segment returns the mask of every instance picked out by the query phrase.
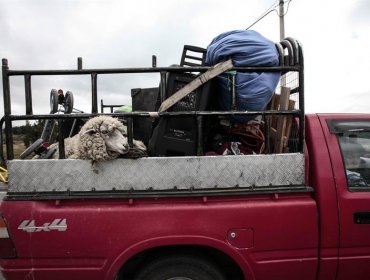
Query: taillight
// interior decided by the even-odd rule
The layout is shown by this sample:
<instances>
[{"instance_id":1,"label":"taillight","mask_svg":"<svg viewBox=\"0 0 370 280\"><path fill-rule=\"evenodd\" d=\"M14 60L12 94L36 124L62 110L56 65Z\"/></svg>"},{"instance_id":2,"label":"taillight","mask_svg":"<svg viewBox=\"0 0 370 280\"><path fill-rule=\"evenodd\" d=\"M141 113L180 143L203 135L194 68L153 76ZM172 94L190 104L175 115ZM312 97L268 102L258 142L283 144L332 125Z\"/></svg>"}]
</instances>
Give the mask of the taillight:
<instances>
[{"instance_id":1,"label":"taillight","mask_svg":"<svg viewBox=\"0 0 370 280\"><path fill-rule=\"evenodd\" d=\"M0 258L12 258L16 257L16 251L13 243L9 235L9 233L4 218L0 216Z\"/></svg>"}]
</instances>

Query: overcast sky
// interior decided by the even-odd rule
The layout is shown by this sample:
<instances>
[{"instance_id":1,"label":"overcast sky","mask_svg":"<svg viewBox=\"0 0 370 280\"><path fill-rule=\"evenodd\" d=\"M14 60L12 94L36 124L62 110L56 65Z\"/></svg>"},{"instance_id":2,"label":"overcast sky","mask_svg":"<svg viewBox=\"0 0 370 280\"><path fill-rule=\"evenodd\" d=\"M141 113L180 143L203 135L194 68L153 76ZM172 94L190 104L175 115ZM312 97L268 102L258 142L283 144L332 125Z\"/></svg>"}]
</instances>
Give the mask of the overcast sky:
<instances>
[{"instance_id":1,"label":"overcast sky","mask_svg":"<svg viewBox=\"0 0 370 280\"><path fill-rule=\"evenodd\" d=\"M220 33L231 30L247 28L267 9L277 3L277 0L133 0L0 0L0 57L8 59L10 69L18 70L25 69L77 69L77 57L83 57L83 68L144 67L151 67L151 55L157 55L158 66L166 66L179 62L184 43L206 48L212 39ZM306 112L370 112L370 0L286 0L285 35L299 40L303 46L305 58L305 76ZM91 88L89 76L62 76L32 77L34 113L47 113L49 109L49 93L52 88L68 90L74 92L76 108L86 111L90 111L90 94ZM130 88L158 86L159 78L158 74L143 74L138 76L127 75L99 76L98 80L99 100L103 98L106 104L130 104ZM275 10L251 28L273 41L279 41L279 18ZM12 114L24 114L24 97L23 78L13 76L11 80ZM3 100L1 99L1 113L3 112Z\"/></svg>"}]
</instances>

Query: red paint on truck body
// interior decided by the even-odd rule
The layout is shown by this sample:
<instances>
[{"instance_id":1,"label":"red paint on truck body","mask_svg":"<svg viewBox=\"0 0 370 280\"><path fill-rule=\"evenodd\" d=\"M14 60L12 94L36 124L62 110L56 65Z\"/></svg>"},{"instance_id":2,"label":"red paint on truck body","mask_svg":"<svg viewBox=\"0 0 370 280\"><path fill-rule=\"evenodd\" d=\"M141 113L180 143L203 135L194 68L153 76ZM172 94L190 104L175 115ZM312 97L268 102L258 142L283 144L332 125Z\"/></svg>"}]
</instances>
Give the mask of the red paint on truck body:
<instances>
[{"instance_id":1,"label":"red paint on truck body","mask_svg":"<svg viewBox=\"0 0 370 280\"><path fill-rule=\"evenodd\" d=\"M357 211L370 211L370 192L349 192L343 162L336 135L329 132L326 120L342 118L370 119L370 115L306 115L307 177L308 184L315 190L311 193L263 194L254 195L172 198L96 199L72 200L2 201L0 210L6 222L17 253L17 258L0 260L3 273L7 279L114 279L121 267L134 256L149 249L177 245L213 248L227 255L239 266L247 280L260 279L288 280L293 279L307 280L318 279L366 279L370 273L370 225L353 223L353 213ZM31 220L38 227L52 222L56 219L66 219L66 231L55 230L34 232L26 232ZM19 228L23 222L27 228Z\"/></svg>"},{"instance_id":2,"label":"red paint on truck body","mask_svg":"<svg viewBox=\"0 0 370 280\"><path fill-rule=\"evenodd\" d=\"M279 195L278 199L270 195L262 195L242 197L220 197L208 198L205 204L201 198L177 199L135 199L131 206L127 200L65 200L58 204L53 201L15 202L2 202L1 210L7 220L18 255L18 259L1 260L5 275L9 275L9 279L19 279L31 273L38 279L48 279L52 274L54 279L77 279L79 275L91 279L112 279L124 262L134 255L149 248L172 245L198 245L215 248L225 252L241 266L248 279L271 277L275 279L286 279L287 275L304 275L300 279L311 279L316 272L317 260L317 212L314 200L307 194L299 195ZM33 219L39 224L51 221L57 217L67 219L67 231L34 232L30 233L17 228L23 221ZM228 232L233 229L253 229L252 248L239 249L228 242ZM19 270L19 276L12 277L12 272Z\"/></svg>"}]
</instances>

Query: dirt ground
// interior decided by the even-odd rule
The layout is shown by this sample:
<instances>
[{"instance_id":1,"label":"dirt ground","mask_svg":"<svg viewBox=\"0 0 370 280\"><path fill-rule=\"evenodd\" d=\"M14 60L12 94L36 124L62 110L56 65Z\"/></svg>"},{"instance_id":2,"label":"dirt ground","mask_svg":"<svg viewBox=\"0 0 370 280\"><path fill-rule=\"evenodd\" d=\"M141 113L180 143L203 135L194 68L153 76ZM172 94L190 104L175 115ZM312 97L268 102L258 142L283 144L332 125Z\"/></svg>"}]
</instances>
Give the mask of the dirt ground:
<instances>
[{"instance_id":1,"label":"dirt ground","mask_svg":"<svg viewBox=\"0 0 370 280\"><path fill-rule=\"evenodd\" d=\"M15 159L19 159L19 156L26 148L23 141L24 135L19 134L21 135L16 134L16 136L14 133L13 138L13 143L14 157ZM4 156L6 159L6 146L4 143L3 148Z\"/></svg>"}]
</instances>

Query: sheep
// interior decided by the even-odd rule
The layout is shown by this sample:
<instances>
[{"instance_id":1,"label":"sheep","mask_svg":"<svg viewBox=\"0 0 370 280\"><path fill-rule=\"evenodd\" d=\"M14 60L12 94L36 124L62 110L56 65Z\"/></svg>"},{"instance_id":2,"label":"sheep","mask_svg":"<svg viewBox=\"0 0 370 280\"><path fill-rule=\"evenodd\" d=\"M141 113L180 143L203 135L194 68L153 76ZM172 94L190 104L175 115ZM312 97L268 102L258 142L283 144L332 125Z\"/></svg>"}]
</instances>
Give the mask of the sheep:
<instances>
[{"instance_id":1,"label":"sheep","mask_svg":"<svg viewBox=\"0 0 370 280\"><path fill-rule=\"evenodd\" d=\"M65 156L69 159L88 159L93 160L93 162L110 160L120 157L118 156L134 158L146 156L146 147L140 140L133 140L133 147L129 146L127 137L124 125L118 120L118 119L108 116L98 116L87 121L81 128L78 134L70 138L65 138ZM47 149L54 149L57 151L53 154L52 158L56 159L59 158L58 143L54 143Z\"/></svg>"}]
</instances>

